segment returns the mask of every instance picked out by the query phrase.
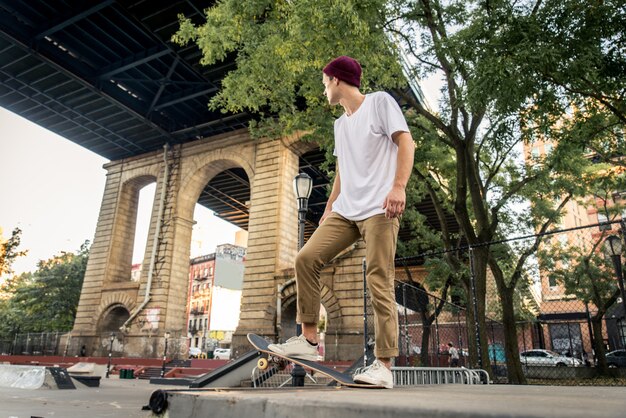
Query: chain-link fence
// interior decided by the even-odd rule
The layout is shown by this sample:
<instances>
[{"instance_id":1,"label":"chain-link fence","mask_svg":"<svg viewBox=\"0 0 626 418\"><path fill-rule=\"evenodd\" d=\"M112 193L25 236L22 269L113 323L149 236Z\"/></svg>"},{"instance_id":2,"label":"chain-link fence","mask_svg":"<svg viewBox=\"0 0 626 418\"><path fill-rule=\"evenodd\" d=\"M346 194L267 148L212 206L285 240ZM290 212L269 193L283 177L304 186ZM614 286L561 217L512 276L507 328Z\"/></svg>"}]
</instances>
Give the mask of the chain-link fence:
<instances>
[{"instance_id":1,"label":"chain-link fence","mask_svg":"<svg viewBox=\"0 0 626 418\"><path fill-rule=\"evenodd\" d=\"M606 240L615 235L623 242L621 222L604 223L550 231L544 233L424 254L396 260L396 298L399 314L400 354L395 363L401 366L459 367L484 368L496 382L563 384L626 385L626 302L623 298L623 275L620 255L608 256ZM373 340L374 329L371 321L366 330ZM371 304L367 303L366 310L371 316Z\"/></svg>"},{"instance_id":2,"label":"chain-link fence","mask_svg":"<svg viewBox=\"0 0 626 418\"><path fill-rule=\"evenodd\" d=\"M95 337L83 338L76 338L69 332L42 332L40 333L21 333L16 335L10 340L0 340L0 355L26 355L39 356L43 355L76 357L89 356L101 357L108 356L110 351L113 357L120 357L125 355L126 346L143 337L141 345L144 351L141 355L146 358L161 358L165 353L165 337L156 335L147 337L128 336L122 333L103 333ZM170 333L167 343L167 357L177 359L187 359L189 355L189 339L185 334ZM145 344L146 339L152 340L150 344Z\"/></svg>"},{"instance_id":3,"label":"chain-link fence","mask_svg":"<svg viewBox=\"0 0 626 418\"><path fill-rule=\"evenodd\" d=\"M0 354L5 355L60 355L60 344L61 336L66 332L41 332L39 333L24 333L15 335L12 340L0 340Z\"/></svg>"}]
</instances>

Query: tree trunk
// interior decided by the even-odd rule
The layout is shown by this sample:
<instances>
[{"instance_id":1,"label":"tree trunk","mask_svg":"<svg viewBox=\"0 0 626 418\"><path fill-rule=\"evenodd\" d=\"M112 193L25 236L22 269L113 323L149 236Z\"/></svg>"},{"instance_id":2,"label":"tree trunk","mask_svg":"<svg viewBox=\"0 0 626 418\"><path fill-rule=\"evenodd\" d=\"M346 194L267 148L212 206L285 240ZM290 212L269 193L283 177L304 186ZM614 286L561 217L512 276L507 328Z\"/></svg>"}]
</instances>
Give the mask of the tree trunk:
<instances>
[{"instance_id":1,"label":"tree trunk","mask_svg":"<svg viewBox=\"0 0 626 418\"><path fill-rule=\"evenodd\" d=\"M596 315L591 317L592 326L593 330L593 345L595 357L597 361L596 370L599 375L607 376L609 374L608 367L606 360L606 354L604 346L604 342L602 336L602 322L603 316ZM591 362L591 356L590 359Z\"/></svg>"},{"instance_id":2,"label":"tree trunk","mask_svg":"<svg viewBox=\"0 0 626 418\"><path fill-rule=\"evenodd\" d=\"M482 367L489 375L493 380L493 372L490 361L488 351L488 342L486 322L486 314L485 310L486 304L486 275L488 255L489 248L485 247L480 247L473 250L473 271L476 295L471 294L471 298L468 299L472 301L469 311L474 311L474 305L477 309L477 319L479 330L476 330L476 325L472 324L473 333L470 333L470 338L480 338L480 356L482 360ZM475 306L473 302L474 298L477 301Z\"/></svg>"},{"instance_id":3,"label":"tree trunk","mask_svg":"<svg viewBox=\"0 0 626 418\"><path fill-rule=\"evenodd\" d=\"M429 348L429 343L430 339L431 329L430 325L424 314L422 314L422 336L420 356L421 366L424 367L430 367Z\"/></svg>"},{"instance_id":4,"label":"tree trunk","mask_svg":"<svg viewBox=\"0 0 626 418\"><path fill-rule=\"evenodd\" d=\"M504 345L507 364L507 376L510 384L527 384L526 379L523 372L519 354L517 333L513 303L513 299L514 289L505 288L499 290L500 297L502 308L502 318L504 330Z\"/></svg>"}]
</instances>

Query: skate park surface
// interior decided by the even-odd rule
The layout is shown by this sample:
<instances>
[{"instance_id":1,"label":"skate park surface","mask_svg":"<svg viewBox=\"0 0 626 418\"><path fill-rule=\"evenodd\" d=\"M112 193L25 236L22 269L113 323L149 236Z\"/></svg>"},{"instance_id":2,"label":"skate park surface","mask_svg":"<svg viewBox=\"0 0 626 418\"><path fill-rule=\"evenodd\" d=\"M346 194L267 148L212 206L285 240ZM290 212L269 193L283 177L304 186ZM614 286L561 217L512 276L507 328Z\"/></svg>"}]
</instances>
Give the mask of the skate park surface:
<instances>
[{"instance_id":1,"label":"skate park surface","mask_svg":"<svg viewBox=\"0 0 626 418\"><path fill-rule=\"evenodd\" d=\"M564 417L623 417L626 410L626 394L623 387L522 386L510 385L429 385L383 389L358 389L322 387L267 389L237 388L188 390L182 387L154 385L144 380L111 378L102 380L99 388L88 388L77 384L77 390L43 389L30 390L5 387L0 388L0 418L61 417L66 418L133 417L156 417L151 411L141 411L142 406L147 405L153 392L159 389L167 392L168 407L160 417L355 417L363 418L394 417Z\"/></svg>"}]
</instances>

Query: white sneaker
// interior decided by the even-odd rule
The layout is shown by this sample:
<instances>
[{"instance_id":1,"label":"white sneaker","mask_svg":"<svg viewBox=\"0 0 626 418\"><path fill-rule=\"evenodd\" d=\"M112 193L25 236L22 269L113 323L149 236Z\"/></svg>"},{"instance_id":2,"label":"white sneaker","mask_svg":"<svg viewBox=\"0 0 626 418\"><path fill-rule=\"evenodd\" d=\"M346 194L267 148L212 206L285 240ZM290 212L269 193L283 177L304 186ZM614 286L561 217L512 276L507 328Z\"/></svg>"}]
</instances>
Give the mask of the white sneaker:
<instances>
[{"instance_id":1,"label":"white sneaker","mask_svg":"<svg viewBox=\"0 0 626 418\"><path fill-rule=\"evenodd\" d=\"M284 356L313 361L318 361L318 351L317 346L311 345L303 335L293 337L282 344L270 344L268 347L269 350Z\"/></svg>"},{"instance_id":2,"label":"white sneaker","mask_svg":"<svg viewBox=\"0 0 626 418\"><path fill-rule=\"evenodd\" d=\"M357 369L352 379L357 383L362 383L382 386L388 389L393 389L393 376L391 371L379 360L375 360L371 365L364 368Z\"/></svg>"}]
</instances>

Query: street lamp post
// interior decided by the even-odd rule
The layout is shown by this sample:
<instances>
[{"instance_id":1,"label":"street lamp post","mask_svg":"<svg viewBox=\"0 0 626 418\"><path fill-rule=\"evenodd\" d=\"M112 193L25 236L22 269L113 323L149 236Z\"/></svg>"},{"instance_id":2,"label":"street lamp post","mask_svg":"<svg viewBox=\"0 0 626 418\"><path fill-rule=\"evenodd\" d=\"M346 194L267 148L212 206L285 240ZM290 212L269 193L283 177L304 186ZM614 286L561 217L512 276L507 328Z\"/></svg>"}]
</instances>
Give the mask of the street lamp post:
<instances>
[{"instance_id":1,"label":"street lamp post","mask_svg":"<svg viewBox=\"0 0 626 418\"><path fill-rule=\"evenodd\" d=\"M160 372L160 377L164 377L165 373L165 369L167 354L168 344L168 340L170 336L170 332L165 332L164 335L165 342L164 349L164 353L163 357L161 373Z\"/></svg>"},{"instance_id":2,"label":"street lamp post","mask_svg":"<svg viewBox=\"0 0 626 418\"><path fill-rule=\"evenodd\" d=\"M295 194L298 202L298 219L299 229L298 250L300 250L304 244L304 234L306 215L308 208L308 202L312 189L312 180L310 176L305 173L299 173L294 179L293 185Z\"/></svg>"},{"instance_id":3,"label":"street lamp post","mask_svg":"<svg viewBox=\"0 0 626 418\"><path fill-rule=\"evenodd\" d=\"M299 173L294 179L293 184L294 190L298 203L298 251L304 246L304 235L306 215L308 208L308 202L312 189L312 180L310 176L305 173ZM292 386L304 386L304 380L306 373L302 367L298 365L295 365L292 371ZM302 328L301 324L296 324L296 334L299 335L302 333Z\"/></svg>"},{"instance_id":4,"label":"street lamp post","mask_svg":"<svg viewBox=\"0 0 626 418\"><path fill-rule=\"evenodd\" d=\"M621 256L623 248L621 238L615 235L609 235L604 242L604 249L607 254L611 256L614 266L616 276L620 290L620 293L622 301L623 316L622 321L626 320L626 297L624 287L624 283L621 262Z\"/></svg>"},{"instance_id":5,"label":"street lamp post","mask_svg":"<svg viewBox=\"0 0 626 418\"><path fill-rule=\"evenodd\" d=\"M110 337L110 343L108 357L108 361L105 378L109 378L111 367L112 351L113 343L115 339L115 333L111 333L109 339Z\"/></svg>"}]
</instances>

